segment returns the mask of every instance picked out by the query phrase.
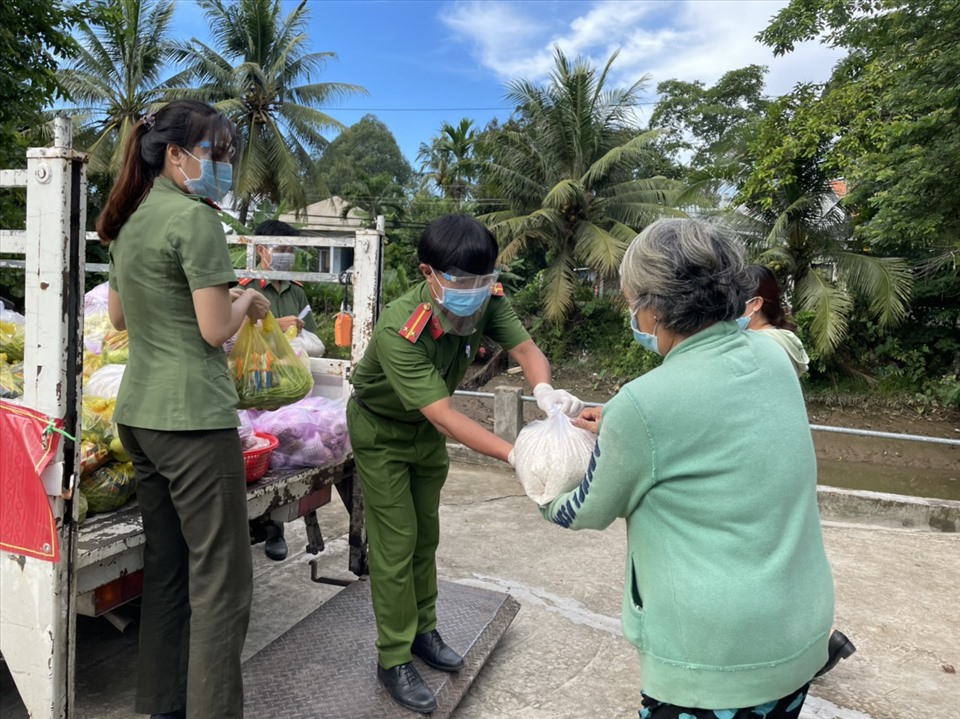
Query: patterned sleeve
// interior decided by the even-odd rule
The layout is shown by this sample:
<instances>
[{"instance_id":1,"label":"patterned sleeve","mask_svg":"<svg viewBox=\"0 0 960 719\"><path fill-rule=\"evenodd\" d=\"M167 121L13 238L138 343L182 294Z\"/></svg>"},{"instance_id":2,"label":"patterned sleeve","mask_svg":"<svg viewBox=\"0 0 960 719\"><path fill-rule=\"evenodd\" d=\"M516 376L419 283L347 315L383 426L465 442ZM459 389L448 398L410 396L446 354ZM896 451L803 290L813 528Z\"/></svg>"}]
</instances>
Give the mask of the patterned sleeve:
<instances>
[{"instance_id":1,"label":"patterned sleeve","mask_svg":"<svg viewBox=\"0 0 960 719\"><path fill-rule=\"evenodd\" d=\"M545 518L563 527L571 529L605 529L618 518L629 516L656 481L656 470L651 439L641 414L629 396L621 395L612 400L604 407L600 432L586 474L578 487L559 496L540 510Z\"/></svg>"}]
</instances>

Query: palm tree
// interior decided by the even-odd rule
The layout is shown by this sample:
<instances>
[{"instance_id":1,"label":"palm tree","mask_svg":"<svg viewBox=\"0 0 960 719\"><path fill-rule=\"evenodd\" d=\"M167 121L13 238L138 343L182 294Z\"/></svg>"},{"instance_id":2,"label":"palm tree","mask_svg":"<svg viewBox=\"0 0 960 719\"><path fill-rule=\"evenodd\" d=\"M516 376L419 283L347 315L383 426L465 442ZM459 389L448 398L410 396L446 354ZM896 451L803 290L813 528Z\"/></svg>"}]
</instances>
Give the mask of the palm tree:
<instances>
[{"instance_id":1,"label":"palm tree","mask_svg":"<svg viewBox=\"0 0 960 719\"><path fill-rule=\"evenodd\" d=\"M168 44L167 39L175 3L152 0L112 0L108 10L97 14L97 25L83 21L78 27L81 42L76 59L58 73L58 81L78 106L64 110L78 122L78 144L90 153L90 174L115 174L119 171L127 136L138 119L162 100L164 93L184 80L181 74L161 81Z\"/></svg>"},{"instance_id":2,"label":"palm tree","mask_svg":"<svg viewBox=\"0 0 960 719\"><path fill-rule=\"evenodd\" d=\"M343 198L345 202L341 211L341 218L347 218L353 210L357 211L370 226L374 226L377 217L382 215L391 223L401 220L404 213L406 201L403 188L387 172L371 176L359 171L355 178L343 189Z\"/></svg>"},{"instance_id":3,"label":"palm tree","mask_svg":"<svg viewBox=\"0 0 960 719\"><path fill-rule=\"evenodd\" d=\"M852 221L832 183L820 177L809 177L809 183L780 184L769 208L740 207L732 221L740 227L747 242L754 250L758 262L779 268L787 276L794 311L812 312L810 331L815 347L820 354L826 356L834 352L847 334L848 323L857 295L865 300L869 311L884 326L896 325L907 315L913 275L907 262L898 258L876 256L854 246Z\"/></svg>"},{"instance_id":4,"label":"palm tree","mask_svg":"<svg viewBox=\"0 0 960 719\"><path fill-rule=\"evenodd\" d=\"M497 235L503 247L499 260L504 264L539 246L547 255L542 301L545 317L553 322L564 319L572 307L578 279L575 269L584 265L606 277L614 276L626 247L642 227L662 215L685 215L676 208L685 196L679 183L660 177L640 179L640 170L652 154L652 143L658 133L638 131L635 112L646 77L625 89L605 88L616 52L599 72L582 58L571 63L559 49L555 50L555 66L548 85L542 88L523 80L510 84L508 98L518 106L520 128L497 131L491 140L494 159L485 166L507 208L481 217Z\"/></svg>"},{"instance_id":5,"label":"palm tree","mask_svg":"<svg viewBox=\"0 0 960 719\"><path fill-rule=\"evenodd\" d=\"M322 131L343 129L343 124L318 108L354 94L367 94L361 86L342 83L316 83L311 81L336 54L332 52L307 53L307 2L303 0L285 17L281 17L281 0L241 0L228 5L222 0L197 0L207 16L215 49L195 39L174 44L174 56L185 65L199 86L170 94L174 97L192 97L212 103L236 121L242 140L235 193L239 198L240 222L244 222L254 197L277 202L285 200L298 211L307 206L302 178L312 152L327 145Z\"/></svg>"},{"instance_id":6,"label":"palm tree","mask_svg":"<svg viewBox=\"0 0 960 719\"><path fill-rule=\"evenodd\" d=\"M432 138L430 144L421 143L417 159L421 162L421 174L425 182L434 184L444 197L454 199L460 207L472 190L480 168L475 155L475 150L479 137L472 120L464 117L456 127L444 121L438 136Z\"/></svg>"},{"instance_id":7,"label":"palm tree","mask_svg":"<svg viewBox=\"0 0 960 719\"><path fill-rule=\"evenodd\" d=\"M765 138L781 136L791 130L790 121L797 107L812 90L803 86L798 97L786 96L770 104L750 144L738 155L747 181L741 179L739 206L730 213L731 222L738 228L759 262L778 268L785 275L794 311L812 312L810 331L815 349L823 356L833 354L847 334L849 320L857 297L866 303L867 310L883 327L895 326L907 316L913 278L909 264L900 258L875 256L870 245L854 238L854 217L843 204L847 186L833 178L824 159L834 140L826 131L817 137L813 152L779 152L775 170L758 182L755 178L758 155L769 152Z\"/></svg>"}]
</instances>

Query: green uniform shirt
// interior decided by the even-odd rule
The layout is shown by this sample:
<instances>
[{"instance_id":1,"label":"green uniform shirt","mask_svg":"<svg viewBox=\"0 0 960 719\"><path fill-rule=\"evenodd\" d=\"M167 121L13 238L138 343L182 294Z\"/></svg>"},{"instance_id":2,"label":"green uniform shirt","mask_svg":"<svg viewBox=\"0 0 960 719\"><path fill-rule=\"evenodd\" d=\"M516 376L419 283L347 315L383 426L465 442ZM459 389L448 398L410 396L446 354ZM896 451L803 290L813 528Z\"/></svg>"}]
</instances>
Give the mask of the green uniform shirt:
<instances>
[{"instance_id":1,"label":"green uniform shirt","mask_svg":"<svg viewBox=\"0 0 960 719\"><path fill-rule=\"evenodd\" d=\"M298 284L286 280L280 281L279 291L271 280L253 280L243 286L246 288L255 288L270 300L271 312L278 318L290 316L299 316L303 309L310 305L304 288ZM311 310L303 319L305 329L313 334L317 334L317 323Z\"/></svg>"},{"instance_id":2,"label":"green uniform shirt","mask_svg":"<svg viewBox=\"0 0 960 719\"><path fill-rule=\"evenodd\" d=\"M435 340L428 325L414 343L398 333L421 303L435 304L425 281L385 307L362 359L354 370L351 379L356 395L365 406L378 415L403 422L416 422L425 419L419 409L453 394L473 360L483 335L495 341L508 351L530 338L506 298L492 296L474 332L468 336L459 336L445 333Z\"/></svg>"},{"instance_id":3,"label":"green uniform shirt","mask_svg":"<svg viewBox=\"0 0 960 719\"><path fill-rule=\"evenodd\" d=\"M114 417L115 422L138 428L172 431L236 428L238 398L223 349L210 346L201 335L193 304L192 291L237 281L218 213L201 199L184 193L170 180L158 177L145 200L123 226L117 239L110 245L110 287L120 294L129 337L129 359L119 391Z\"/></svg>"}]
</instances>

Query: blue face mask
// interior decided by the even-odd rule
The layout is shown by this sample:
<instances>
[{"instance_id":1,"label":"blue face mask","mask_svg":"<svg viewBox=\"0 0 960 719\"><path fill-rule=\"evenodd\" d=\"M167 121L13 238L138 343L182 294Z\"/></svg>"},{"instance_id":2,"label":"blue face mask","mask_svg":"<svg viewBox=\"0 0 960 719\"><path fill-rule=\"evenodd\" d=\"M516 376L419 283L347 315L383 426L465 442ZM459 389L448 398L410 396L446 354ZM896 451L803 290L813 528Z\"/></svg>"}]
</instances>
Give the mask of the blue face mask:
<instances>
[{"instance_id":1,"label":"blue face mask","mask_svg":"<svg viewBox=\"0 0 960 719\"><path fill-rule=\"evenodd\" d=\"M642 332L639 328L635 314L631 314L631 326L634 338L636 342L646 349L655 353L659 354L657 335ZM653 330L656 331L656 324Z\"/></svg>"},{"instance_id":2,"label":"blue face mask","mask_svg":"<svg viewBox=\"0 0 960 719\"><path fill-rule=\"evenodd\" d=\"M740 330L747 330L752 319L757 310L755 310L748 314L740 317L736 320ZM747 304L748 304L757 300L761 300L762 305L762 298L758 297L754 297L747 300Z\"/></svg>"},{"instance_id":3,"label":"blue face mask","mask_svg":"<svg viewBox=\"0 0 960 719\"><path fill-rule=\"evenodd\" d=\"M485 287L467 290L459 290L446 287L442 287L442 297L437 301L450 313L458 317L469 317L479 311L490 296L491 287Z\"/></svg>"},{"instance_id":4,"label":"blue face mask","mask_svg":"<svg viewBox=\"0 0 960 719\"><path fill-rule=\"evenodd\" d=\"M196 178L189 178L183 169L179 168L185 179L185 185L190 193L207 198L217 203L221 201L230 190L232 184L233 166L228 162L214 162L208 158L199 159L184 149L184 151L200 163L200 176Z\"/></svg>"}]
</instances>

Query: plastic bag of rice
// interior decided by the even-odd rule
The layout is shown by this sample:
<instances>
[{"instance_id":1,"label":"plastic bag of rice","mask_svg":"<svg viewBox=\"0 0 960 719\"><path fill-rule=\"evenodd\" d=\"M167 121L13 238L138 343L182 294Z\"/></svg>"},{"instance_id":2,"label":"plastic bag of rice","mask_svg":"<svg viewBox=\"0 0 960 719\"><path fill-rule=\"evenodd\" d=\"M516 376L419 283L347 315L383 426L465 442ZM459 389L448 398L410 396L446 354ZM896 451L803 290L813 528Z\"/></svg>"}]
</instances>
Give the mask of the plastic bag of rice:
<instances>
[{"instance_id":1,"label":"plastic bag of rice","mask_svg":"<svg viewBox=\"0 0 960 719\"><path fill-rule=\"evenodd\" d=\"M567 416L555 410L546 419L532 422L521 430L513 447L516 473L527 495L541 505L547 504L559 495L572 489L580 484L586 472L596 441L596 435L586 430L575 427Z\"/></svg>"}]
</instances>

